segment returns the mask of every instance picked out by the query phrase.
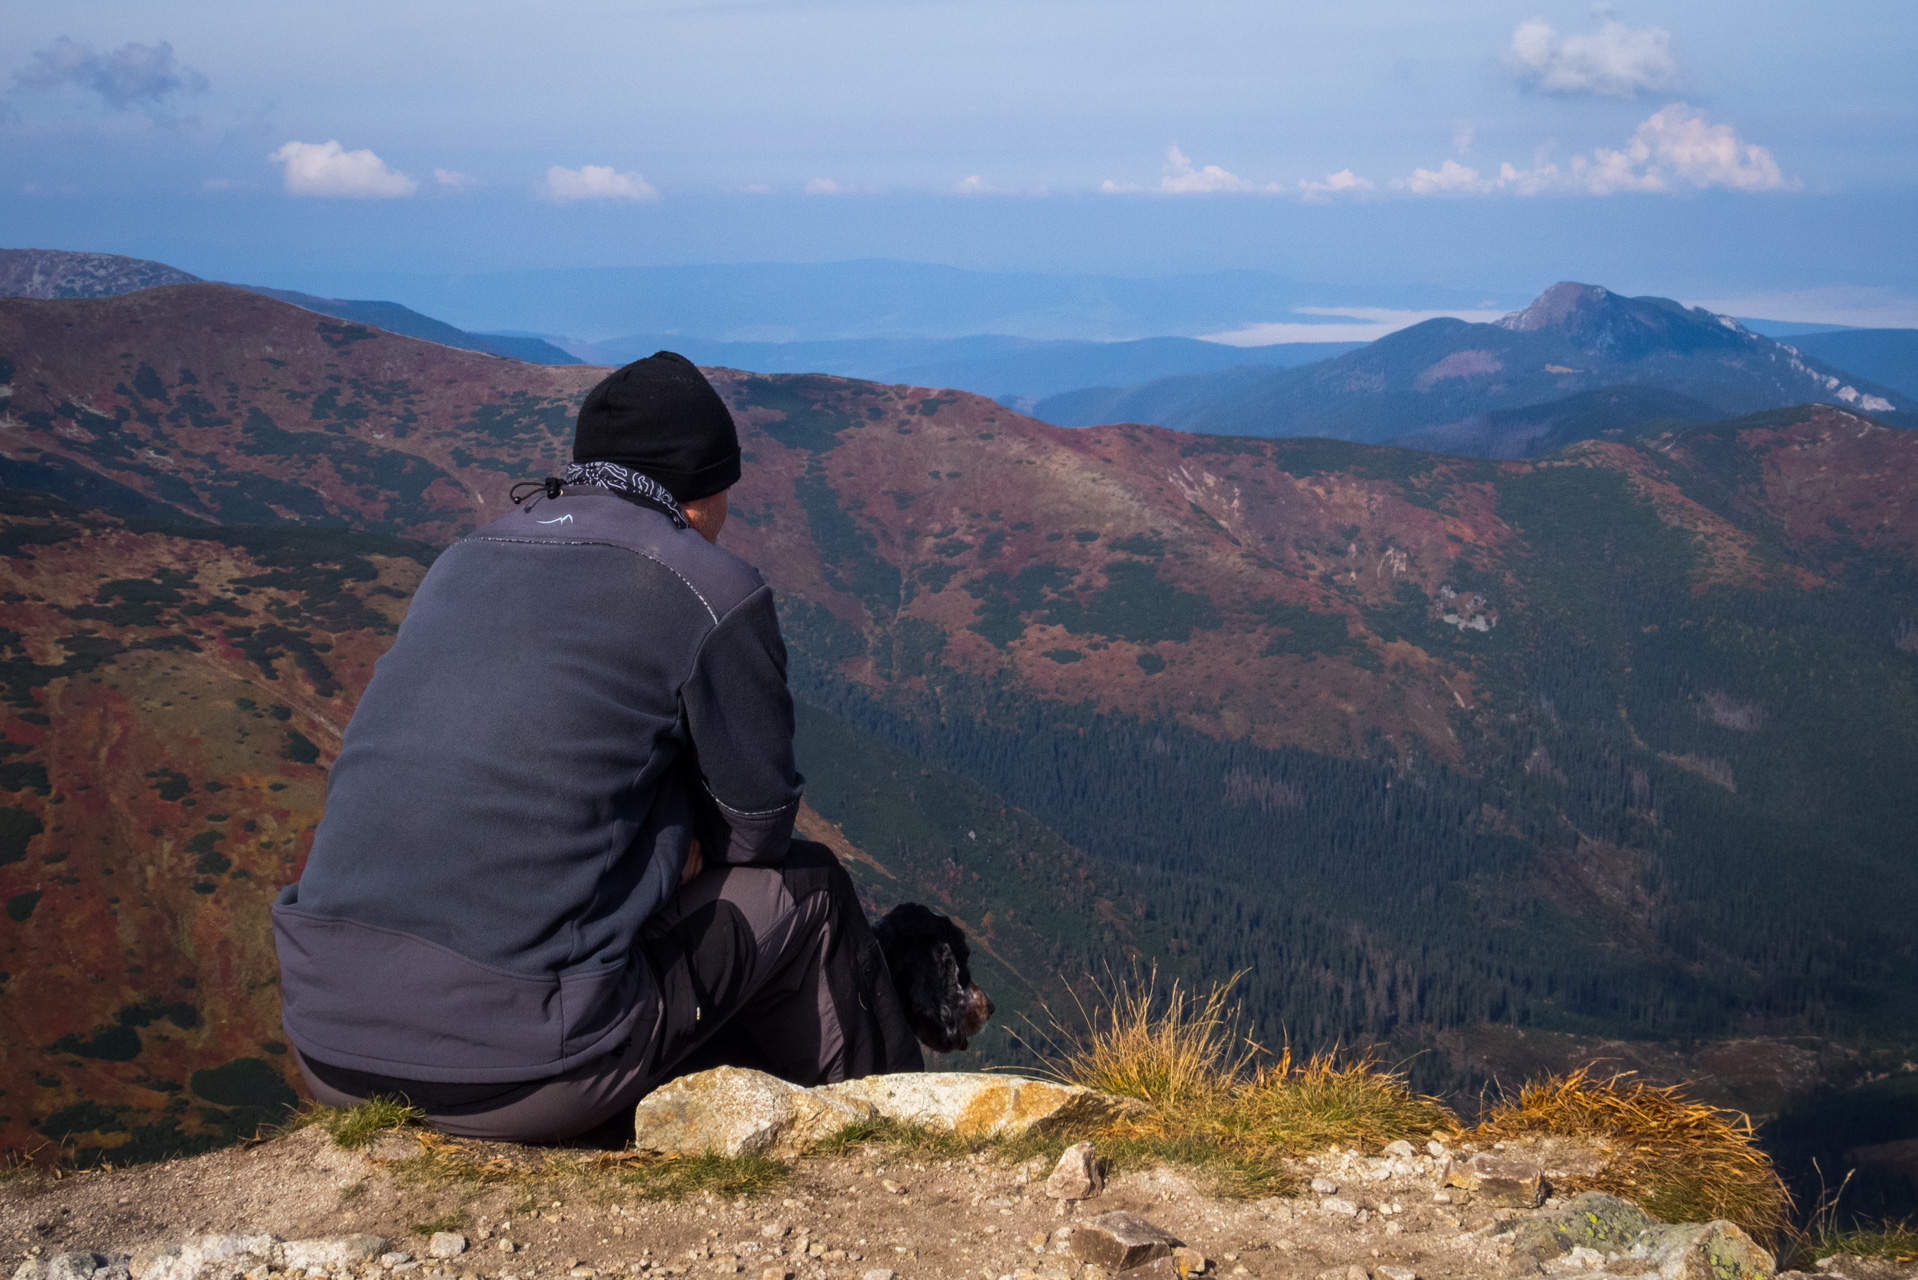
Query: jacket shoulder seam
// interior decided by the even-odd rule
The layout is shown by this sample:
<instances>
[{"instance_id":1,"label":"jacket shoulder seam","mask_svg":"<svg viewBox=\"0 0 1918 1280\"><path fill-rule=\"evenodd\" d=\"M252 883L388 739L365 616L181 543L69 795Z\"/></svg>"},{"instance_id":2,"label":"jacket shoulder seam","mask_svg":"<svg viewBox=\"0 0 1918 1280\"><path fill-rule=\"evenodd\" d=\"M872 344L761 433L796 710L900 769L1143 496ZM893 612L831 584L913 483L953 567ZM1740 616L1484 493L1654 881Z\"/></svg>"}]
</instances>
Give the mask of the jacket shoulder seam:
<instances>
[{"instance_id":1,"label":"jacket shoulder seam","mask_svg":"<svg viewBox=\"0 0 1918 1280\"><path fill-rule=\"evenodd\" d=\"M715 627L720 623L720 616L704 592L688 577L656 554L644 549L613 541L600 539L522 538L494 534L469 535L469 541L483 541L540 546L603 546L625 551L655 563L680 580L698 599Z\"/></svg>"}]
</instances>

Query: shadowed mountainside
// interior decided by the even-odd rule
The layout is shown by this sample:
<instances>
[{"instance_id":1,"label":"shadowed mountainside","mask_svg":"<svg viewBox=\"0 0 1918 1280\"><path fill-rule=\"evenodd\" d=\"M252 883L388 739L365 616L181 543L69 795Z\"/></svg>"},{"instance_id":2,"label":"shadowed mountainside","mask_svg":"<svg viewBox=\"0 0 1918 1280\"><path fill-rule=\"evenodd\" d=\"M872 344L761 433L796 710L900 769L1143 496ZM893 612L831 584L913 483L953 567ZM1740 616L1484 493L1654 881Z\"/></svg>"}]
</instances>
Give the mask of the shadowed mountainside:
<instances>
[{"instance_id":1,"label":"shadowed mountainside","mask_svg":"<svg viewBox=\"0 0 1918 1280\"><path fill-rule=\"evenodd\" d=\"M1751 332L1728 318L1659 298L1628 298L1593 285L1556 284L1525 309L1490 325L1441 317L1398 331L1345 356L1253 378L1238 370L1145 384L1116 395L1080 393L1039 402L1035 414L1068 425L1137 420L1189 430L1264 436L1312 435L1375 442L1400 441L1418 431L1440 431L1482 415L1517 410L1604 389L1670 394L1708 405L1715 418L1823 401L1869 413L1910 415L1918 400L1808 358L1797 347ZM1629 412L1610 416L1602 425L1625 429L1634 420Z\"/></svg>"},{"instance_id":2,"label":"shadowed mountainside","mask_svg":"<svg viewBox=\"0 0 1918 1280\"><path fill-rule=\"evenodd\" d=\"M925 899L966 919L1003 1010L1100 960L1156 956L1178 973L1242 979L1264 1040L1400 1037L1492 1023L1586 1034L1714 1035L1763 1031L1918 1038L1918 964L1902 909L1915 891L1904 783L1918 757L1918 437L1837 408L1809 407L1503 464L1333 441L1201 437L1144 427L1057 430L974 396L837 379L712 371L749 454L724 542L763 569L782 597L815 833L839 844L873 900ZM101 301L0 301L0 479L106 512L15 494L4 516L5 759L0 765L3 1146L41 1136L134 1155L241 1133L287 1096L263 907L303 853L341 725L434 547L505 510L508 484L552 471L595 368L522 365L342 324L232 288L190 284Z\"/></svg>"}]
</instances>

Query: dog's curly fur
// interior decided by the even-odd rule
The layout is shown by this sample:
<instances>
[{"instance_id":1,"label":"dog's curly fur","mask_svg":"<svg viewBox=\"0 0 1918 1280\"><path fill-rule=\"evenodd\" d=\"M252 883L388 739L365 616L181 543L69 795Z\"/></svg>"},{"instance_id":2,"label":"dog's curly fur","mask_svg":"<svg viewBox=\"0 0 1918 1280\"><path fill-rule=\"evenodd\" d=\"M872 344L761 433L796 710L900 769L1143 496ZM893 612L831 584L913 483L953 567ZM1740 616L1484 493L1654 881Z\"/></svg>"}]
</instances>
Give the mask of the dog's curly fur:
<instances>
[{"instance_id":1,"label":"dog's curly fur","mask_svg":"<svg viewBox=\"0 0 1918 1280\"><path fill-rule=\"evenodd\" d=\"M941 1053L965 1049L970 1037L977 1034L994 1011L993 1002L973 982L969 967L969 948L964 932L949 918L919 904L909 903L896 907L872 927L910 1024L924 1046Z\"/></svg>"}]
</instances>

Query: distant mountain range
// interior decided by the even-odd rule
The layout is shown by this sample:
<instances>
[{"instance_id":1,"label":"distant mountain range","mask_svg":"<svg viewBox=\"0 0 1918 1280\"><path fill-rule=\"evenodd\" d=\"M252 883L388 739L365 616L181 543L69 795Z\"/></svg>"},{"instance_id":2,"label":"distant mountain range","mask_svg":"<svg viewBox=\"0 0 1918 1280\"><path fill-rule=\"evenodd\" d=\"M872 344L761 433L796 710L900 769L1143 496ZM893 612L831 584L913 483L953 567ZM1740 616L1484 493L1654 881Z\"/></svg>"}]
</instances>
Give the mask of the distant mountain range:
<instances>
[{"instance_id":1,"label":"distant mountain range","mask_svg":"<svg viewBox=\"0 0 1918 1280\"><path fill-rule=\"evenodd\" d=\"M967 390L1024 410L1040 399L1068 390L1118 380L1137 381L1244 366L1267 369L1293 367L1359 349L1364 343L1287 343L1245 348L1188 338L1163 337L1111 342L1036 339L991 335L944 338L851 339L822 342L723 342L674 334L649 334L595 344L570 344L568 349L594 363L621 364L663 348L675 350L700 364L769 373L822 373L898 384Z\"/></svg>"},{"instance_id":2,"label":"distant mountain range","mask_svg":"<svg viewBox=\"0 0 1918 1280\"><path fill-rule=\"evenodd\" d=\"M1845 332L1792 340L1792 345L1751 332L1731 319L1659 298L1628 298L1597 286L1566 282L1553 286L1524 310L1489 325L1437 318L1388 335L1360 350L1312 365L1253 376L1236 369L1154 382L1116 392L1079 392L1039 402L1032 411L1043 419L1071 425L1137 420L1189 430L1256 436L1318 436L1374 442L1400 441L1419 433L1438 432L1465 439L1477 416L1530 408L1609 388L1634 388L1677 396L1721 417L1818 400L1901 419L1918 409L1918 398L1808 357L1800 343L1844 343ZM1642 401L1627 397L1610 425L1622 429L1641 416ZM1605 417L1598 402L1570 411L1595 424Z\"/></svg>"},{"instance_id":3,"label":"distant mountain range","mask_svg":"<svg viewBox=\"0 0 1918 1280\"><path fill-rule=\"evenodd\" d=\"M749 458L723 542L761 567L778 596L798 694L808 830L836 843L874 904L915 897L961 916L1003 1017L976 1049L1008 1060L1019 1011L1106 962L1157 961L1169 977L1239 980L1262 1041L1312 1048L1386 1037L1427 1081L1449 1069L1437 1030L1490 1026L1640 1037L1810 1032L1918 1043L1918 966L1908 919L1918 886L1908 782L1918 764L1918 436L1825 404L1571 444L1542 459L1498 462L1337 441L1192 435L1146 426L1057 429L961 391L718 370ZM0 1148L46 1138L115 1162L245 1135L292 1095L266 912L276 887L298 874L342 727L435 548L505 511L510 483L552 471L597 368L536 366L406 338L222 285L178 284L100 300L0 300L0 880ZM1687 404L1653 397L1637 406L1682 419Z\"/></svg>"},{"instance_id":4,"label":"distant mountain range","mask_svg":"<svg viewBox=\"0 0 1918 1280\"><path fill-rule=\"evenodd\" d=\"M68 251L0 249L0 296L44 299L108 297L165 285L203 282L200 278L158 262L106 254ZM578 358L539 338L472 334L392 302L342 300L277 289L240 285L244 288L323 314L376 326L387 331L452 346L542 364L580 364Z\"/></svg>"},{"instance_id":5,"label":"distant mountain range","mask_svg":"<svg viewBox=\"0 0 1918 1280\"><path fill-rule=\"evenodd\" d=\"M1288 318L1304 322L1329 319L1295 311L1301 307L1484 308L1483 295L1431 286L1354 288L1296 281L1266 272L1237 270L1149 278L987 271L888 259L816 263L752 263L528 270L437 276L388 273L280 273L274 284L329 296L387 297L472 331L538 332L601 341L620 335L668 333L746 343L911 337L954 338L980 334L1108 342L1163 336L1195 337Z\"/></svg>"}]
</instances>

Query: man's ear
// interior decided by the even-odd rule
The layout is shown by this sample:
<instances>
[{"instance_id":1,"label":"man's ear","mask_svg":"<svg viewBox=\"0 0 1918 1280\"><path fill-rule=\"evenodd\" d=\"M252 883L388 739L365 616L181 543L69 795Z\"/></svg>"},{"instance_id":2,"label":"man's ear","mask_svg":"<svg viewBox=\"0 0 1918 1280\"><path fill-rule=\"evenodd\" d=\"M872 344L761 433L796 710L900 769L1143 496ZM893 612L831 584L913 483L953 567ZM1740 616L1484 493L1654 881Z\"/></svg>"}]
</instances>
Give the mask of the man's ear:
<instances>
[{"instance_id":1,"label":"man's ear","mask_svg":"<svg viewBox=\"0 0 1918 1280\"><path fill-rule=\"evenodd\" d=\"M681 509L691 527L710 543L716 543L728 515L728 489L709 496L680 503Z\"/></svg>"}]
</instances>

